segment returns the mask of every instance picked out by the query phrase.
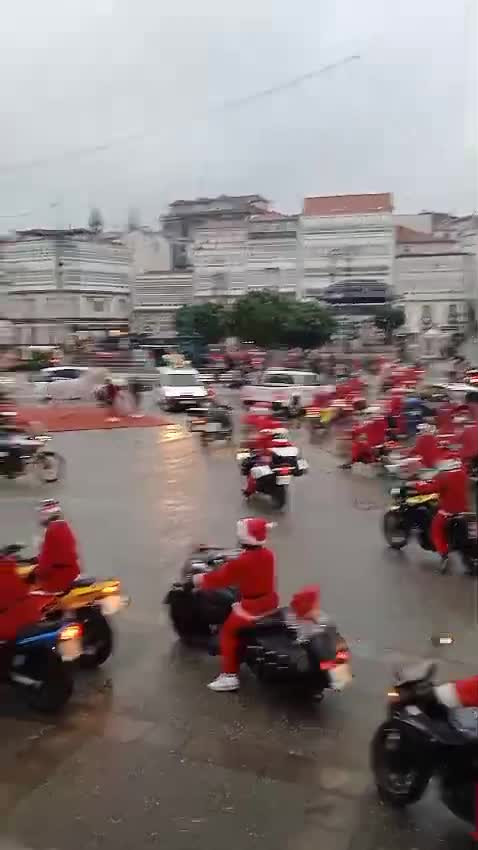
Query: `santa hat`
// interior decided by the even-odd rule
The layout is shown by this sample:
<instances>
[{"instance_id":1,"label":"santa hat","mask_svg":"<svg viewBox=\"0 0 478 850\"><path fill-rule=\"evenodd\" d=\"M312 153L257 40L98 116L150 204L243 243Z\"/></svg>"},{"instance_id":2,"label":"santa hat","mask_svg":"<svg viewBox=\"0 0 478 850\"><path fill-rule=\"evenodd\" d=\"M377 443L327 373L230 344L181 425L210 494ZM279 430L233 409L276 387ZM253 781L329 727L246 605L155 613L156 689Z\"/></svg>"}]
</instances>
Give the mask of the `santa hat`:
<instances>
[{"instance_id":1,"label":"santa hat","mask_svg":"<svg viewBox=\"0 0 478 850\"><path fill-rule=\"evenodd\" d=\"M237 534L240 544L260 547L265 543L268 531L275 524L267 523L263 518L252 518L245 518L238 521L237 526Z\"/></svg>"},{"instance_id":2,"label":"santa hat","mask_svg":"<svg viewBox=\"0 0 478 850\"><path fill-rule=\"evenodd\" d=\"M306 617L320 604L320 587L317 585L311 585L303 588L295 594L292 598L290 606L296 616L300 618Z\"/></svg>"}]
</instances>

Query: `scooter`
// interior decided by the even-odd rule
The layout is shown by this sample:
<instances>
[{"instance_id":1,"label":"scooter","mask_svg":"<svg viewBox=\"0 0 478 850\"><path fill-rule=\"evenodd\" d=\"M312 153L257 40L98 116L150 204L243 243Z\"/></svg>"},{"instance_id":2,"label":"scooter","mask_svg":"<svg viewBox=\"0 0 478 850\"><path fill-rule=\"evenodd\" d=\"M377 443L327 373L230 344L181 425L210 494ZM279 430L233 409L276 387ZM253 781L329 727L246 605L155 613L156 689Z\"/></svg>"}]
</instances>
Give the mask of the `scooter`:
<instances>
[{"instance_id":1,"label":"scooter","mask_svg":"<svg viewBox=\"0 0 478 850\"><path fill-rule=\"evenodd\" d=\"M451 712L426 695L431 693L436 665L427 664L405 670L396 676L393 687L388 694L388 718L377 730L371 743L371 764L378 793L383 801L397 808L403 808L419 801L423 796L432 777L437 777L441 800L453 814L465 821L475 824L476 813L475 806L478 777L478 740L475 713L468 710Z\"/></svg>"},{"instance_id":2,"label":"scooter","mask_svg":"<svg viewBox=\"0 0 478 850\"><path fill-rule=\"evenodd\" d=\"M231 413L232 409L229 405L208 405L189 409L187 421L188 427L190 431L199 433L200 442L205 447L218 440L231 442L233 438L233 422Z\"/></svg>"},{"instance_id":3,"label":"scooter","mask_svg":"<svg viewBox=\"0 0 478 850\"><path fill-rule=\"evenodd\" d=\"M395 550L405 548L414 532L421 548L427 551L435 551L430 532L432 519L438 508L438 493L420 494L415 492L412 481L390 490L393 502L383 517L383 532L388 545ZM446 533L450 551L458 552L469 575L478 575L478 540L476 514L471 513L462 513L451 516L447 523Z\"/></svg>"},{"instance_id":4,"label":"scooter","mask_svg":"<svg viewBox=\"0 0 478 850\"><path fill-rule=\"evenodd\" d=\"M259 463L255 453L246 448L242 449L237 453L236 458L243 476L252 474L255 480L257 493L269 496L274 507L280 510L285 507L287 500L287 489L293 477L300 477L308 472L308 462L300 456L299 448L293 446L277 446L269 450L270 456L270 463Z\"/></svg>"},{"instance_id":5,"label":"scooter","mask_svg":"<svg viewBox=\"0 0 478 850\"><path fill-rule=\"evenodd\" d=\"M0 680L14 686L33 710L43 713L53 713L62 709L72 695L73 690L72 663L81 657L83 628L81 623L67 620L58 616L55 620L45 620L20 632L14 641L0 641Z\"/></svg>"},{"instance_id":6,"label":"scooter","mask_svg":"<svg viewBox=\"0 0 478 850\"><path fill-rule=\"evenodd\" d=\"M83 632L82 651L80 661L80 666L87 669L93 669L103 664L112 654L114 646L113 632L109 621L111 617L129 604L130 599L122 594L121 581L115 578L107 579L99 579L81 575L67 592L55 596L49 608L51 616L56 617L61 613L72 615L82 624ZM19 543L4 548L2 552L16 558L18 574L27 581L31 580L36 564L35 559L18 559L18 555L25 546Z\"/></svg>"},{"instance_id":7,"label":"scooter","mask_svg":"<svg viewBox=\"0 0 478 850\"><path fill-rule=\"evenodd\" d=\"M298 637L296 621L287 608L282 608L269 615L255 620L242 633L241 658L261 682L288 686L321 701L327 689L342 690L351 680L348 645L333 623L325 618L314 635L302 643ZM165 599L173 628L184 643L204 649L215 656L219 652L218 637L220 629L238 598L237 590L233 588L210 591L194 590L192 584L192 576L219 568L226 561L238 555L238 551L209 547L203 547L192 553L183 566L180 581L174 583Z\"/></svg>"}]
</instances>

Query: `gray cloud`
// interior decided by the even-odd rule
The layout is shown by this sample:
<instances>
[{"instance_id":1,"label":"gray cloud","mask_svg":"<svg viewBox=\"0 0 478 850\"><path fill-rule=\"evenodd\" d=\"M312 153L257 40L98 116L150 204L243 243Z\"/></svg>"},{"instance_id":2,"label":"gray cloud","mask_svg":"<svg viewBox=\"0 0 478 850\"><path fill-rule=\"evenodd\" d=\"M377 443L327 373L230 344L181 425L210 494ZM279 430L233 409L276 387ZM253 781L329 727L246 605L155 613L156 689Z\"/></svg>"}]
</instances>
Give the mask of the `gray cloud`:
<instances>
[{"instance_id":1,"label":"gray cloud","mask_svg":"<svg viewBox=\"0 0 478 850\"><path fill-rule=\"evenodd\" d=\"M298 209L304 194L393 190L398 207L406 211L428 207L461 211L476 207L476 91L473 87L473 34L469 0L404 0L394 4L376 0L243 0L240 5L224 0L177 0L87 0L77 4L56 0L25 0L2 8L0 51L2 128L0 139L0 227L85 223L89 204L99 204L111 226L123 223L130 203L140 208L144 221L152 221L170 199L192 195L261 191L285 209ZM357 52L361 59L301 85L225 112L219 108L224 102L267 88ZM75 151L110 143L108 149L80 155ZM35 160L47 160L33 169L12 167ZM10 214L31 211L30 215L8 218Z\"/></svg>"}]
</instances>

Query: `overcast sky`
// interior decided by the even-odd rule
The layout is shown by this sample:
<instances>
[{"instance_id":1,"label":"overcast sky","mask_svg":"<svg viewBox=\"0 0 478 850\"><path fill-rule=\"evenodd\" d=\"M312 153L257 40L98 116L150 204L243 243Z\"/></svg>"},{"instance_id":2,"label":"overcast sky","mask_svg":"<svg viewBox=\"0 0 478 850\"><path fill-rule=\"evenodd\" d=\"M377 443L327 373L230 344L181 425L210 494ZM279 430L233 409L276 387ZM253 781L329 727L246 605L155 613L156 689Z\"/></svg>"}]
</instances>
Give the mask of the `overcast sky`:
<instances>
[{"instance_id":1,"label":"overcast sky","mask_svg":"<svg viewBox=\"0 0 478 850\"><path fill-rule=\"evenodd\" d=\"M478 207L476 73L476 0L184 0L3 0L0 34L1 106L0 159L0 229L85 224L91 204L100 206L110 227L124 224L130 205L139 208L143 223L152 223L171 199L201 195L263 193L281 210L299 211L304 195L392 190L398 211L411 212L425 208L463 212ZM357 54L361 57L296 86L225 110L222 105Z\"/></svg>"}]
</instances>

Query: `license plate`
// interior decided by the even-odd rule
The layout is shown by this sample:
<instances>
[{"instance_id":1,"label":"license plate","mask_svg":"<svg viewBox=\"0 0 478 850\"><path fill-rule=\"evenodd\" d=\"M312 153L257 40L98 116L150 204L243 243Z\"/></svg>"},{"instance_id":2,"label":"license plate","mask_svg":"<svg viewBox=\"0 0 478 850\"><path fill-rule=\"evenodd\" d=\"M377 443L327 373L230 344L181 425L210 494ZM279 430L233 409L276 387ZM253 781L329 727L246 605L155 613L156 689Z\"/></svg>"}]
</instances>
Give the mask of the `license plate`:
<instances>
[{"instance_id":1,"label":"license plate","mask_svg":"<svg viewBox=\"0 0 478 850\"><path fill-rule=\"evenodd\" d=\"M221 428L221 427L220 423L214 422L210 422L206 424L206 426L205 430L208 432L218 432Z\"/></svg>"},{"instance_id":2,"label":"license plate","mask_svg":"<svg viewBox=\"0 0 478 850\"><path fill-rule=\"evenodd\" d=\"M236 461L241 462L249 458L251 453L247 452L238 452L236 456Z\"/></svg>"},{"instance_id":3,"label":"license plate","mask_svg":"<svg viewBox=\"0 0 478 850\"><path fill-rule=\"evenodd\" d=\"M291 476L289 475L285 475L281 476L277 476L277 484L280 485L286 485L290 484L291 480Z\"/></svg>"},{"instance_id":4,"label":"license plate","mask_svg":"<svg viewBox=\"0 0 478 850\"><path fill-rule=\"evenodd\" d=\"M298 462L298 466L299 470L304 471L308 469L308 462L303 459L299 459Z\"/></svg>"},{"instance_id":5,"label":"license plate","mask_svg":"<svg viewBox=\"0 0 478 850\"><path fill-rule=\"evenodd\" d=\"M348 664L341 664L329 670L329 674L332 688L335 690L342 690L349 684L352 679L352 675Z\"/></svg>"},{"instance_id":6,"label":"license plate","mask_svg":"<svg viewBox=\"0 0 478 850\"><path fill-rule=\"evenodd\" d=\"M101 609L104 616L110 616L116 613L121 609L122 605L121 596L114 594L106 597L101 601Z\"/></svg>"},{"instance_id":7,"label":"license plate","mask_svg":"<svg viewBox=\"0 0 478 850\"><path fill-rule=\"evenodd\" d=\"M82 641L78 638L73 638L65 641L60 641L58 645L58 650L62 660L68 662L73 661L80 657L82 653Z\"/></svg>"}]
</instances>

